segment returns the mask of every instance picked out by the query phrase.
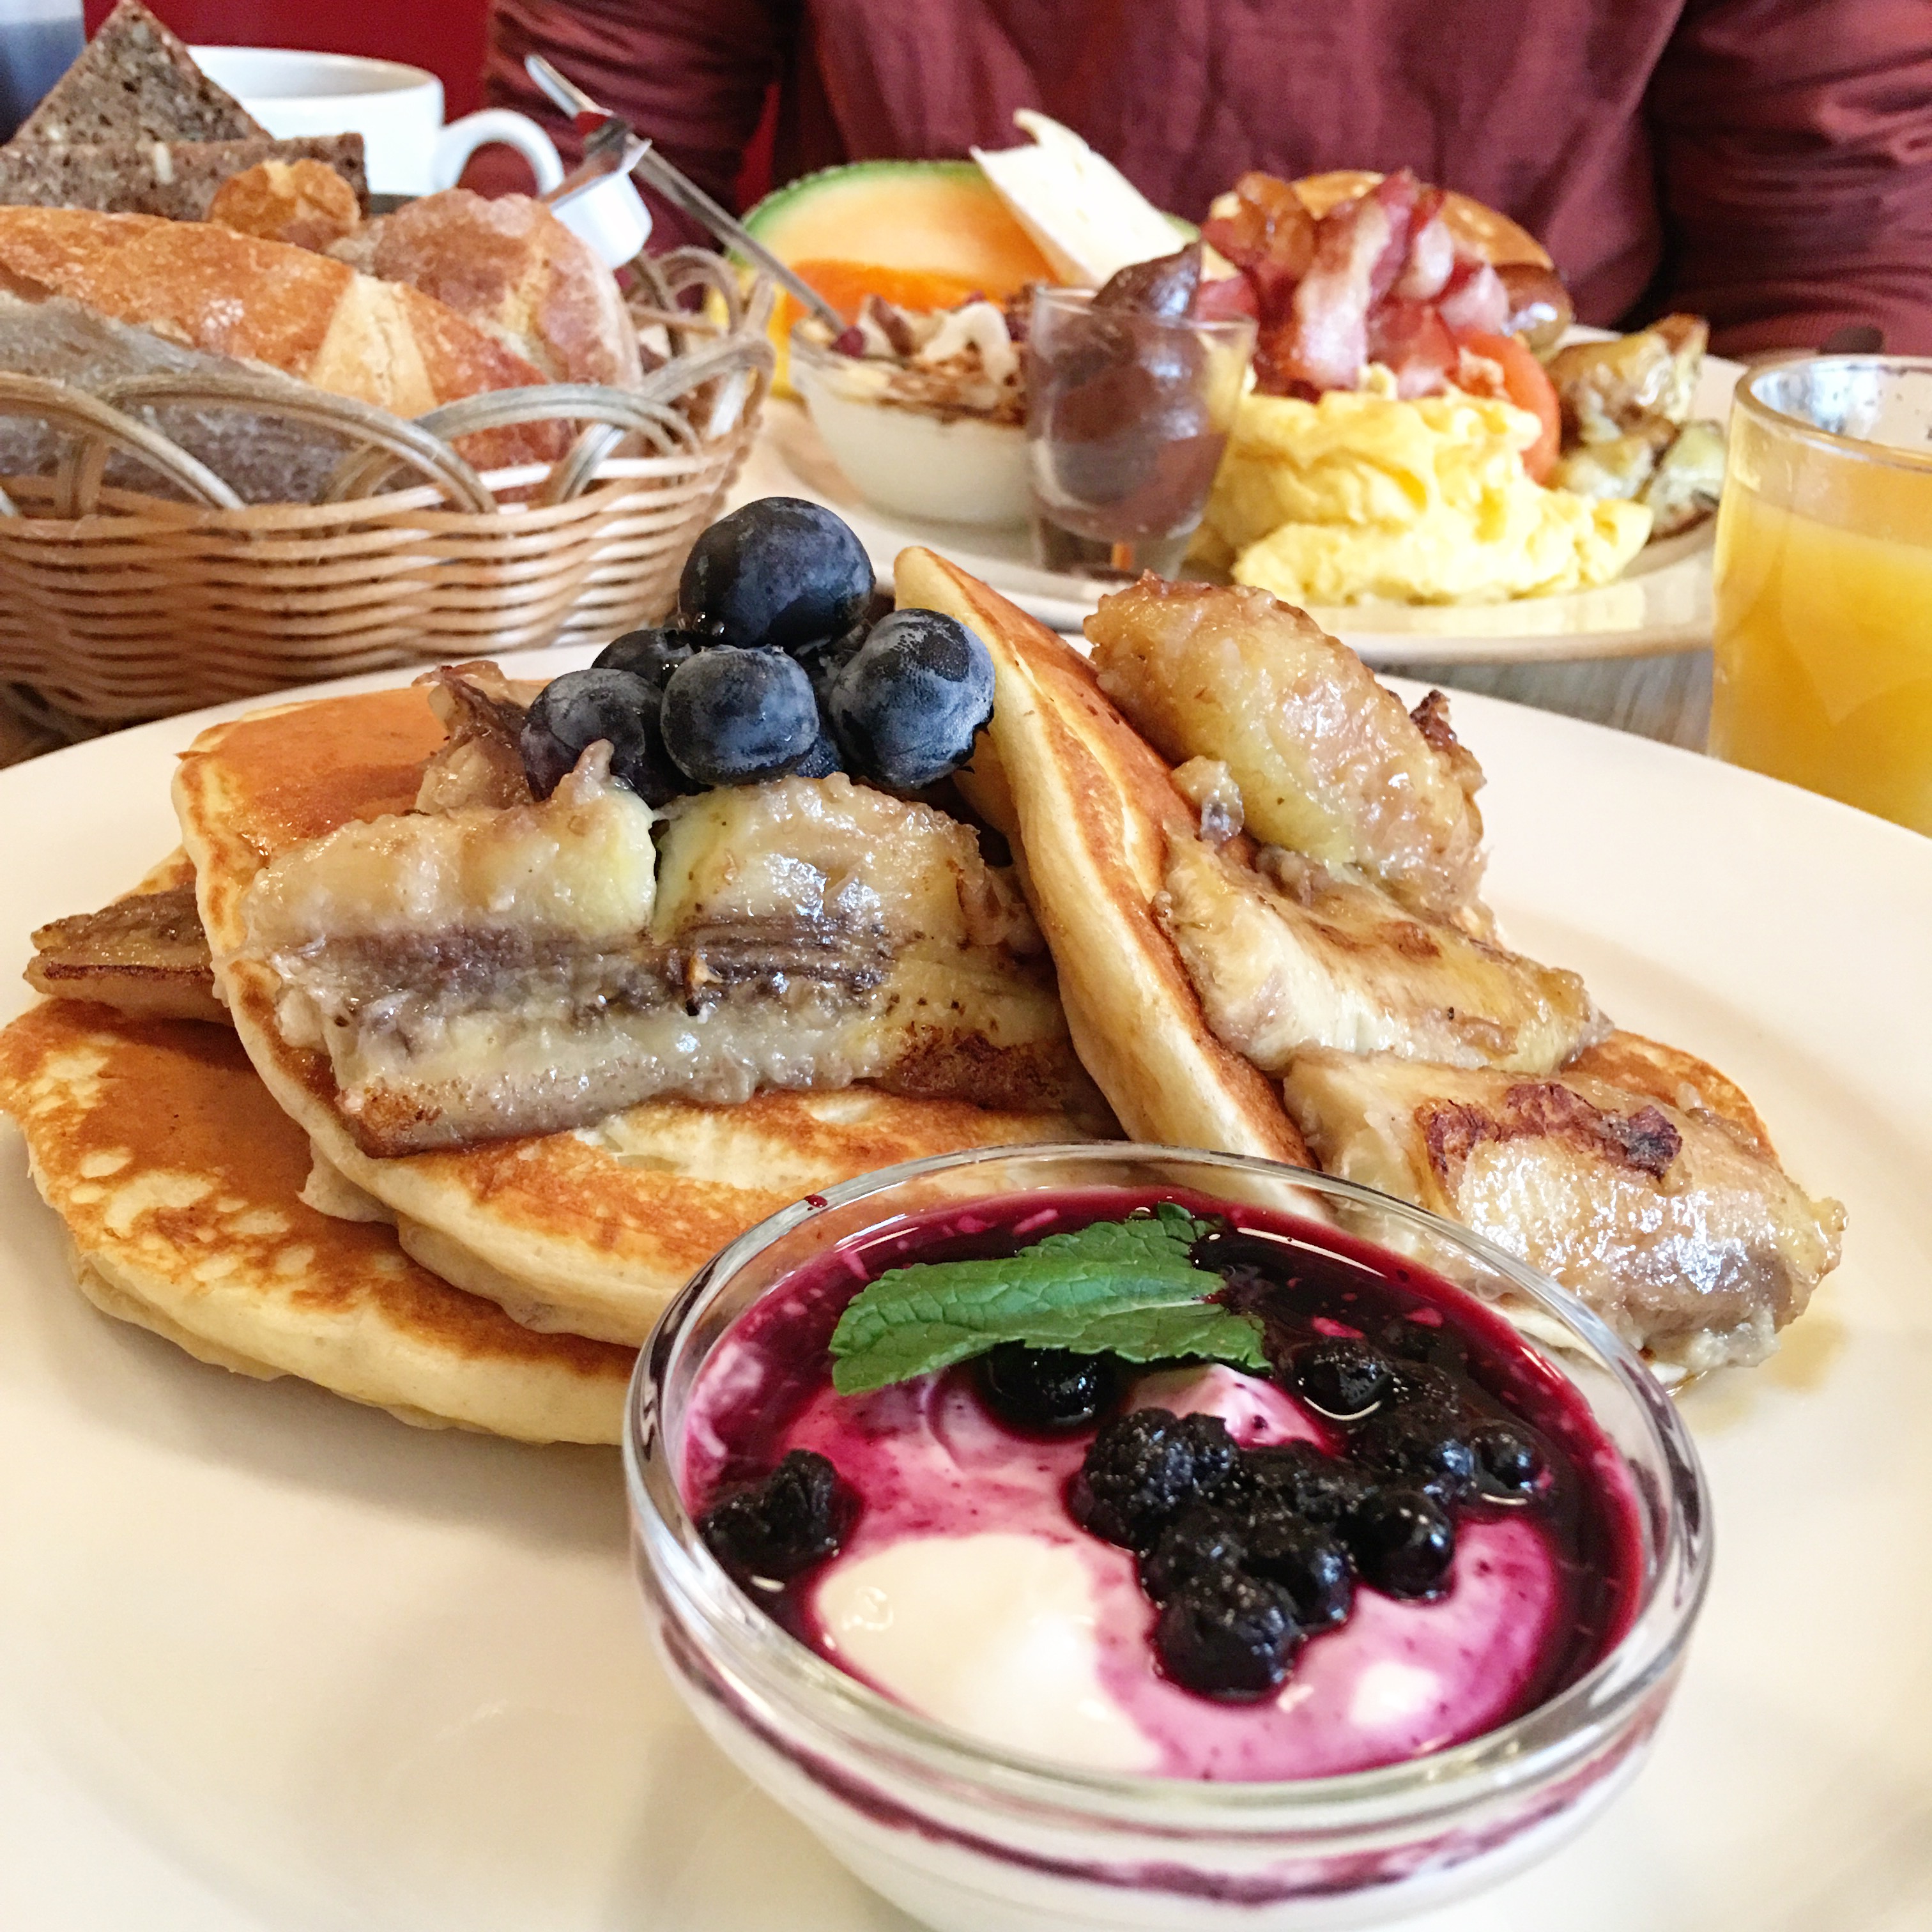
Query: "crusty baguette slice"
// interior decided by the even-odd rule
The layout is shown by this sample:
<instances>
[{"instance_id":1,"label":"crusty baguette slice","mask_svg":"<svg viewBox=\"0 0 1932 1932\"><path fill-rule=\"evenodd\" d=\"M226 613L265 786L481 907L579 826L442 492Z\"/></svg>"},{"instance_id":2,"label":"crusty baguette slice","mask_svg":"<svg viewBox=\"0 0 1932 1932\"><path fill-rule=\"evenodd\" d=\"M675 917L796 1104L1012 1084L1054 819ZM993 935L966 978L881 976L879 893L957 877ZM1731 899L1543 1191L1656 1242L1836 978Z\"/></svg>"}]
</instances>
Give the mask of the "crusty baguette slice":
<instances>
[{"instance_id":1,"label":"crusty baguette slice","mask_svg":"<svg viewBox=\"0 0 1932 1932\"><path fill-rule=\"evenodd\" d=\"M900 606L941 610L975 631L986 644L996 668L995 713L980 754L959 782L970 804L1010 838L1032 908L1053 955L1075 1048L1130 1135L1138 1140L1257 1155L1310 1167L1314 1165L1273 1083L1214 1037L1180 955L1156 916L1170 833L1193 838L1195 820L1164 764L1120 716L1084 661L1062 640L975 578L928 550L914 548L900 554L895 580Z\"/></svg>"},{"instance_id":2,"label":"crusty baguette slice","mask_svg":"<svg viewBox=\"0 0 1932 1932\"><path fill-rule=\"evenodd\" d=\"M298 404L308 394L305 385L278 374L272 376L229 357L205 354L148 329L118 322L82 304L58 296L26 302L0 290L0 369L64 383L95 395L130 378L161 374L204 378L218 389L226 377L255 376ZM153 410L148 418L168 436L230 484L245 502L310 502L341 464L344 446L340 434L295 416L172 403ZM61 434L32 416L0 419L0 477L46 474L60 454ZM110 486L147 493L161 487L150 465L118 454L110 457L105 479Z\"/></svg>"},{"instance_id":3,"label":"crusty baguette slice","mask_svg":"<svg viewBox=\"0 0 1932 1932\"><path fill-rule=\"evenodd\" d=\"M59 296L204 352L262 363L324 390L410 417L478 392L542 383L542 374L490 333L413 288L379 282L328 257L208 224L73 209L0 207L0 285L28 302ZM556 424L494 434L472 460L495 463L554 460L565 439Z\"/></svg>"}]
</instances>

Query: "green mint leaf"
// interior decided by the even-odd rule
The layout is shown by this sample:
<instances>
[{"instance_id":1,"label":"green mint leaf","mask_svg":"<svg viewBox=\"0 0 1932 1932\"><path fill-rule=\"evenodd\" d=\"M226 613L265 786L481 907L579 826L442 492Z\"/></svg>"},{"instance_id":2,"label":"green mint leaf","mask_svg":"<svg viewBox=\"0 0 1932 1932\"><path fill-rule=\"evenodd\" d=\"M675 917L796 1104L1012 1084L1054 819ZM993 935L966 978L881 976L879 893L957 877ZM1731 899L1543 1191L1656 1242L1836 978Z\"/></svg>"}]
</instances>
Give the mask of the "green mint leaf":
<instances>
[{"instance_id":1,"label":"green mint leaf","mask_svg":"<svg viewBox=\"0 0 1932 1932\"><path fill-rule=\"evenodd\" d=\"M1051 1343L1082 1353L1112 1352L1136 1364L1184 1358L1216 1360L1266 1374L1270 1367L1258 1318L1232 1311L1215 1303L1204 1301L1170 1308L1139 1310L1104 1318L1088 1325L1079 1338Z\"/></svg>"},{"instance_id":2,"label":"green mint leaf","mask_svg":"<svg viewBox=\"0 0 1932 1932\"><path fill-rule=\"evenodd\" d=\"M888 1271L869 1284L846 1308L831 1340L834 1388L842 1394L860 1394L944 1368L1007 1342L1088 1352L1112 1352L1137 1362L1184 1356L1223 1360L1262 1370L1267 1367L1258 1322L1207 1300L1223 1286L1220 1276L1189 1260L1190 1246L1211 1228L1173 1204L1162 1204L1156 1214L1052 1235L1006 1259L916 1264Z\"/></svg>"}]
</instances>

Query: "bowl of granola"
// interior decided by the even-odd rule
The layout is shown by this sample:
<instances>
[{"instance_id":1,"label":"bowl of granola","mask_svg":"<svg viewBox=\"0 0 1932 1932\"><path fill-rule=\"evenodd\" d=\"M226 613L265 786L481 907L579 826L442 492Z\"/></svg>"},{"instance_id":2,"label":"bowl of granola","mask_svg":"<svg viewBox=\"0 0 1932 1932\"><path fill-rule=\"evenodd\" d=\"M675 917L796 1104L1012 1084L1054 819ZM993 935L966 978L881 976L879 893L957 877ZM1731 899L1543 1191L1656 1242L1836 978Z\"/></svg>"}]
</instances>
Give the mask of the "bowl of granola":
<instances>
[{"instance_id":1,"label":"bowl of granola","mask_svg":"<svg viewBox=\"0 0 1932 1932\"><path fill-rule=\"evenodd\" d=\"M857 491L887 513L979 526L1016 527L1025 524L1030 505L1022 351L1006 311L994 302L976 298L951 309L920 313L868 296L856 322L837 336L811 318L795 325L790 338L792 378L829 452Z\"/></svg>"}]
</instances>

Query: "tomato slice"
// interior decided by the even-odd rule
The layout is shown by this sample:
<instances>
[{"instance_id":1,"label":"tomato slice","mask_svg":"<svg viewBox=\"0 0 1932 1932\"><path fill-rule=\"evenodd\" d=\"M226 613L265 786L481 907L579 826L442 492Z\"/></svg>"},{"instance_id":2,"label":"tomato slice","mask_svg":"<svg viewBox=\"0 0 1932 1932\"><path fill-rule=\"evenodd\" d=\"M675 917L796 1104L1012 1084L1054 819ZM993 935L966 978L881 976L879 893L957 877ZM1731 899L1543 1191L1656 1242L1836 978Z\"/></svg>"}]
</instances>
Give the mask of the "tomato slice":
<instances>
[{"instance_id":1,"label":"tomato slice","mask_svg":"<svg viewBox=\"0 0 1932 1932\"><path fill-rule=\"evenodd\" d=\"M1500 365L1508 400L1536 416L1540 426L1538 438L1522 454L1526 471L1534 482L1546 482L1557 460L1560 446L1561 413L1556 392L1546 370L1519 336L1472 332L1460 339L1472 352Z\"/></svg>"}]
</instances>

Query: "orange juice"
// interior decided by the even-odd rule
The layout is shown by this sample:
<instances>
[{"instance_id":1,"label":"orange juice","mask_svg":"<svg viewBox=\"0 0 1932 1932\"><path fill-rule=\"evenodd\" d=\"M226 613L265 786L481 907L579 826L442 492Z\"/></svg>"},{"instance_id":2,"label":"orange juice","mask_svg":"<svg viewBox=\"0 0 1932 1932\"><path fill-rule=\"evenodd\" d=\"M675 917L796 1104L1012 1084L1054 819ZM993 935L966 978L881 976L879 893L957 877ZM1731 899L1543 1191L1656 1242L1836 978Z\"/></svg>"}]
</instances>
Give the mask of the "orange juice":
<instances>
[{"instance_id":1,"label":"orange juice","mask_svg":"<svg viewBox=\"0 0 1932 1932\"><path fill-rule=\"evenodd\" d=\"M1809 434L1740 396L1717 534L1714 586L1714 684L1709 748L1714 754L1829 795L1932 835L1932 460L1829 434Z\"/></svg>"}]
</instances>

